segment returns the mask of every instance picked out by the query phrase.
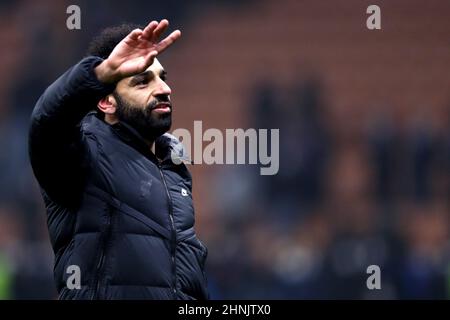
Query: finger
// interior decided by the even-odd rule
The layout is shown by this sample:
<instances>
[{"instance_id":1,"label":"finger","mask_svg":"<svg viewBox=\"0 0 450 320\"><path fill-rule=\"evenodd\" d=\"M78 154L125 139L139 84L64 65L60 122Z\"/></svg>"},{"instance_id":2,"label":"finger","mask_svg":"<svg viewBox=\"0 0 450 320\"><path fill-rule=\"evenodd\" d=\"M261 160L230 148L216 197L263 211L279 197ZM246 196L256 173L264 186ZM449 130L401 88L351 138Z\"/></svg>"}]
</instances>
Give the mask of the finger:
<instances>
[{"instance_id":1,"label":"finger","mask_svg":"<svg viewBox=\"0 0 450 320\"><path fill-rule=\"evenodd\" d=\"M179 30L175 30L168 36L163 40L157 44L157 49L159 54L160 53L162 52L175 42L175 41L181 37L181 31Z\"/></svg>"},{"instance_id":2,"label":"finger","mask_svg":"<svg viewBox=\"0 0 450 320\"><path fill-rule=\"evenodd\" d=\"M156 42L157 42L162 34L167 28L169 25L169 23L167 19L162 19L156 28L153 32L153 35L152 40Z\"/></svg>"},{"instance_id":3,"label":"finger","mask_svg":"<svg viewBox=\"0 0 450 320\"><path fill-rule=\"evenodd\" d=\"M142 33L142 37L146 39L147 40L151 40L152 36L153 33L155 29L158 25L158 22L156 21L152 21L145 27Z\"/></svg>"},{"instance_id":4,"label":"finger","mask_svg":"<svg viewBox=\"0 0 450 320\"><path fill-rule=\"evenodd\" d=\"M143 69L145 70L146 68L152 64L155 58L158 54L158 51L156 50L152 50L144 59L144 65L145 65Z\"/></svg>"},{"instance_id":5,"label":"finger","mask_svg":"<svg viewBox=\"0 0 450 320\"><path fill-rule=\"evenodd\" d=\"M129 33L129 36L128 34L129 39L133 40L137 40L140 35L142 34L142 30L140 29L134 29L133 31Z\"/></svg>"}]
</instances>

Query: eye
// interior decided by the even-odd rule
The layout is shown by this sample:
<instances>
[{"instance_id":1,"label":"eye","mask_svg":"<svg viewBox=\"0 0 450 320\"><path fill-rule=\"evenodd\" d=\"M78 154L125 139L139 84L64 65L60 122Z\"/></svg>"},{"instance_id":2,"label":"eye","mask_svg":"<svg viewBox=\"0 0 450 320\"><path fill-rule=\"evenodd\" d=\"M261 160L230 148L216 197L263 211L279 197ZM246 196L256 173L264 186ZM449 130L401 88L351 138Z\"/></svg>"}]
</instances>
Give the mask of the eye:
<instances>
[{"instance_id":1,"label":"eye","mask_svg":"<svg viewBox=\"0 0 450 320\"><path fill-rule=\"evenodd\" d=\"M147 78L143 78L145 79L140 80L137 82L136 83L137 86L147 85L148 84L148 80Z\"/></svg>"}]
</instances>

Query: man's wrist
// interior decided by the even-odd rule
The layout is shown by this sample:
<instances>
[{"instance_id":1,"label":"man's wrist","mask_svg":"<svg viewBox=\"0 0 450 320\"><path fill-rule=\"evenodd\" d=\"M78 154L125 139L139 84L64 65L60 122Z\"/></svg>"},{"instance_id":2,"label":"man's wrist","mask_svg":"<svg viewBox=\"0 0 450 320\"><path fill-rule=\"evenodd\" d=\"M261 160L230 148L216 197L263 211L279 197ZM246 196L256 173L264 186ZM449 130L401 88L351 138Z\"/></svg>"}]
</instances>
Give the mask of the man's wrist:
<instances>
[{"instance_id":1,"label":"man's wrist","mask_svg":"<svg viewBox=\"0 0 450 320\"><path fill-rule=\"evenodd\" d=\"M113 69L110 67L107 59L105 59L105 60L95 67L94 71L99 81L106 84L111 84L118 81L114 75Z\"/></svg>"}]
</instances>

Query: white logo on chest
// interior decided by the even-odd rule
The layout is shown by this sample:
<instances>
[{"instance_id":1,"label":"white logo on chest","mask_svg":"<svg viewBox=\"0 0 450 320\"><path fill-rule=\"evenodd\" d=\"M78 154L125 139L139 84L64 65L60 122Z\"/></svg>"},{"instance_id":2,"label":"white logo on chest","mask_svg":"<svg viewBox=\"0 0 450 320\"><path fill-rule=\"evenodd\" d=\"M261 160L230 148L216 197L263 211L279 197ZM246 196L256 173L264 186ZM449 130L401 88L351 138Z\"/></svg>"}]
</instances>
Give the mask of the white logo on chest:
<instances>
[{"instance_id":1,"label":"white logo on chest","mask_svg":"<svg viewBox=\"0 0 450 320\"><path fill-rule=\"evenodd\" d=\"M186 189L182 188L181 187L181 192L182 196L186 197L187 195L188 197L188 193Z\"/></svg>"}]
</instances>

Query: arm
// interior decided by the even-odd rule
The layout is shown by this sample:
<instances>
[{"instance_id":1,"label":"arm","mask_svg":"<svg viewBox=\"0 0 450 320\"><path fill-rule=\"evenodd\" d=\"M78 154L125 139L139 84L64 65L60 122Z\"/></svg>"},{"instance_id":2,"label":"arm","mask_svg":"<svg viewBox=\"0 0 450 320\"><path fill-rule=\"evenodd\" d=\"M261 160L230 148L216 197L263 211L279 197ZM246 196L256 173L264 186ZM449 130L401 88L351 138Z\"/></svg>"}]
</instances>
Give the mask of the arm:
<instances>
[{"instance_id":1,"label":"arm","mask_svg":"<svg viewBox=\"0 0 450 320\"><path fill-rule=\"evenodd\" d=\"M117 45L107 59L103 60L97 57L87 57L70 69L52 84L47 89L38 101L32 113L29 137L29 154L34 173L41 186L52 199L67 205L76 203L83 184L83 162L85 155L81 141L79 123L88 111L95 108L99 100L112 92L115 87L115 83L122 79L145 71L153 62L154 58L179 38L181 34L179 30L173 32L163 40L159 41L160 36L168 28L168 21L164 19L160 22L152 21L142 30L138 29L134 30Z\"/></svg>"},{"instance_id":2,"label":"arm","mask_svg":"<svg viewBox=\"0 0 450 320\"><path fill-rule=\"evenodd\" d=\"M114 89L114 85L100 82L95 73L94 68L104 60L96 57L87 57L71 68L48 87L38 101L32 113L29 137L29 154L34 173L41 186L52 199L67 205L76 202L83 180L82 166L83 154L80 131L78 125L87 112L94 109L98 101Z\"/></svg>"}]
</instances>

